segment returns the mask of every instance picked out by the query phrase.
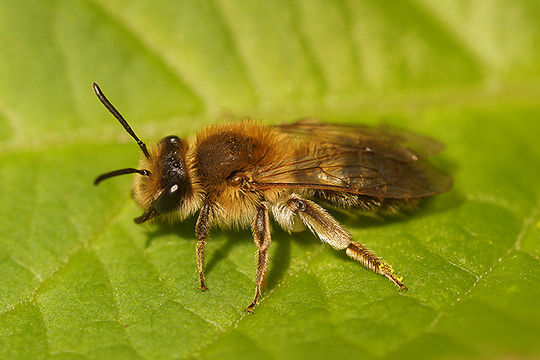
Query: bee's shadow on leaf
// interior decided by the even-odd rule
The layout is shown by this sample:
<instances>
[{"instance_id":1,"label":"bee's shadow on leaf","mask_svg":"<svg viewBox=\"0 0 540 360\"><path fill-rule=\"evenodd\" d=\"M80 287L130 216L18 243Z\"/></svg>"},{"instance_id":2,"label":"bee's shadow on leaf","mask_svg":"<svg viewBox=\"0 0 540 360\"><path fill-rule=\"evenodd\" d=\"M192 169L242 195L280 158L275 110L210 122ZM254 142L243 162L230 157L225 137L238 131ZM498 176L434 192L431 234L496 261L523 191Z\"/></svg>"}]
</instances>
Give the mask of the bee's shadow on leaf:
<instances>
[{"instance_id":1,"label":"bee's shadow on leaf","mask_svg":"<svg viewBox=\"0 0 540 360\"><path fill-rule=\"evenodd\" d=\"M464 197L456 190L440 195L436 198L426 200L414 210L389 216L366 216L359 213L335 209L328 209L339 221L347 227L360 227L364 228L385 226L389 224L404 223L427 216L439 213L443 213L460 206L464 201ZM266 281L266 289L271 290L276 287L283 278L290 267L291 257L291 245L293 241L302 247L319 242L317 238L307 230L297 233L289 234L282 230L274 222L273 226L271 251L269 271ZM221 244L207 259L205 273L210 274L216 265L228 257L235 247L247 241L253 246L253 252L255 256L256 248L249 230L235 230L214 228L211 232L225 239ZM153 243L161 238L174 234L178 235L178 242L188 238L193 244L193 253L195 253L195 231L196 217L192 217L174 224L156 223L147 233L146 248L150 247ZM255 280L255 270L256 262L253 260L253 280ZM196 262L194 261L193 266L196 270ZM337 252L335 256L341 256Z\"/></svg>"},{"instance_id":2,"label":"bee's shadow on leaf","mask_svg":"<svg viewBox=\"0 0 540 360\"><path fill-rule=\"evenodd\" d=\"M195 238L195 234L194 232L196 220L197 219L192 217L180 222L173 224L158 222L153 223L151 228L147 231L147 239L145 243L145 249L149 248L154 242L165 236L173 234L177 234L181 237L186 239Z\"/></svg>"},{"instance_id":3,"label":"bee's shadow on leaf","mask_svg":"<svg viewBox=\"0 0 540 360\"><path fill-rule=\"evenodd\" d=\"M318 242L309 232L297 233L291 235L274 226L274 230L272 234L272 241L270 262L268 274L266 280L266 286L267 290L273 289L281 280L290 266L291 252L291 241L295 241L302 244L307 244L312 241ZM228 257L232 250L238 245L247 241L253 246L253 254L257 253L250 231L245 229L241 230L237 230L213 228L211 232L226 240L207 257L205 267L205 274L210 274L216 265ZM149 248L154 242L159 240L172 234L178 234L178 241L186 241L183 239L193 239L194 244L193 253L195 253L195 235L194 231L196 222L196 217L192 217L181 222L173 224L162 223L156 222L147 233L147 239L145 243L145 248ZM253 260L253 280L255 280L255 270L256 262ZM196 262L194 261L193 266L196 270ZM212 241L210 237L209 243Z\"/></svg>"}]
</instances>

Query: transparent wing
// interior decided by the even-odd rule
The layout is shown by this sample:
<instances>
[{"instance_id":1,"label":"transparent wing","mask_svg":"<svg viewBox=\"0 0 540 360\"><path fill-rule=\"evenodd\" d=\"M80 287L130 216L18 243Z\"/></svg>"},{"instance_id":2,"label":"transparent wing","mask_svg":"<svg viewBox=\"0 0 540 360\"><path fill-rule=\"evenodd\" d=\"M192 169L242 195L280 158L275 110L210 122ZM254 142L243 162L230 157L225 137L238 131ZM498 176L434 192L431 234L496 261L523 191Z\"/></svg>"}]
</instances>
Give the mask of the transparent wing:
<instances>
[{"instance_id":1,"label":"transparent wing","mask_svg":"<svg viewBox=\"0 0 540 360\"><path fill-rule=\"evenodd\" d=\"M385 198L419 198L444 192L450 188L452 181L449 176L429 163L425 158L441 150L442 145L426 137L395 129L333 125L304 120L293 124L279 125L277 129L298 139L301 144L292 159L284 159L270 166L258 169L253 175L253 186L258 189L279 188L329 190Z\"/></svg>"},{"instance_id":2,"label":"transparent wing","mask_svg":"<svg viewBox=\"0 0 540 360\"><path fill-rule=\"evenodd\" d=\"M276 125L279 131L290 134L292 137L315 139L325 143L334 144L343 147L355 147L366 148L372 143L379 145L386 145L386 150L392 151L394 156L407 157L414 156L426 158L431 156L443 150L444 145L432 139L407 130L383 126L369 126L323 123L311 118L300 119L296 123Z\"/></svg>"}]
</instances>

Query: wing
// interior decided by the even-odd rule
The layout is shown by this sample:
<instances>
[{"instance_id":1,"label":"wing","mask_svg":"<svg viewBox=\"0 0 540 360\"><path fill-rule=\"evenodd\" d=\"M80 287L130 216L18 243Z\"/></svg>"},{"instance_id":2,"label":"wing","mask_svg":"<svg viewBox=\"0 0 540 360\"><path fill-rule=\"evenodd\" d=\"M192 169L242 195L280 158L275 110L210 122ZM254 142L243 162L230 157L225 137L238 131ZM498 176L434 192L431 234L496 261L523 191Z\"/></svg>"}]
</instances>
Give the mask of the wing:
<instances>
[{"instance_id":1,"label":"wing","mask_svg":"<svg viewBox=\"0 0 540 360\"><path fill-rule=\"evenodd\" d=\"M252 175L253 185L256 189L278 188L326 190L384 198L420 198L444 192L450 188L452 181L450 177L429 163L425 158L441 149L442 145L432 140L413 133L382 127L363 127L332 125L303 120L294 124L277 126L280 131L296 138L297 148L292 157L258 169Z\"/></svg>"},{"instance_id":2,"label":"wing","mask_svg":"<svg viewBox=\"0 0 540 360\"><path fill-rule=\"evenodd\" d=\"M300 138L319 139L324 142L344 146L356 146L366 147L372 142L383 144L406 157L414 155L425 158L432 156L444 149L444 145L432 139L407 130L394 128L387 126L369 126L323 123L311 118L305 118L290 124L283 124L275 126L282 132L287 133L294 137Z\"/></svg>"}]
</instances>

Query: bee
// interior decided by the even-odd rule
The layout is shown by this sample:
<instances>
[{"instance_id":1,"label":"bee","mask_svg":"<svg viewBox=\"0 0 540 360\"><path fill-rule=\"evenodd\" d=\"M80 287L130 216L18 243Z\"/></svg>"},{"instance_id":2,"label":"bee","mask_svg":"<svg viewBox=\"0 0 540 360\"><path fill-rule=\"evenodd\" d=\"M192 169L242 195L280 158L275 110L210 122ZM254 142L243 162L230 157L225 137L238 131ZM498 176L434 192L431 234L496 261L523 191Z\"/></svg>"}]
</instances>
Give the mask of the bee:
<instances>
[{"instance_id":1,"label":"bee","mask_svg":"<svg viewBox=\"0 0 540 360\"><path fill-rule=\"evenodd\" d=\"M337 250L345 250L347 255L371 270L386 277L401 290L407 289L391 267L363 245L353 240L351 235L317 200L335 208L364 211L393 211L414 206L422 199L449 190L452 179L425 159L442 150L442 145L434 140L406 131L385 127L352 126L323 123L308 118L289 124L266 126L248 121L218 124L202 129L191 138L183 139L175 135L166 136L150 149L139 139L123 117L107 99L96 83L92 88L99 99L137 143L144 155L138 168L126 168L106 173L96 178L94 184L115 176L134 173L133 198L145 212L134 220L139 224L156 219L173 221L180 221L199 212L195 228L197 266L201 291L207 290L204 272L205 247L213 226L246 228L250 226L256 248L256 282L254 300L245 310L251 313L259 301L269 263L268 250L271 244L271 216L286 232L296 231L306 227L321 240Z\"/></svg>"}]
</instances>

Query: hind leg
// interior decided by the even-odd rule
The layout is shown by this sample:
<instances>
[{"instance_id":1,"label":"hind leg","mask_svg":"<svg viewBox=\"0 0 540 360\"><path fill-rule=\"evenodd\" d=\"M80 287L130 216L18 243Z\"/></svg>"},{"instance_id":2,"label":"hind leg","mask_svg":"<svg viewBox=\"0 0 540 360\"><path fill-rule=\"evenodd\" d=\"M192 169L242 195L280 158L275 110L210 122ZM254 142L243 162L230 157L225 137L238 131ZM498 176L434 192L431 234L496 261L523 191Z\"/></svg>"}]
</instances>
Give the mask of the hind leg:
<instances>
[{"instance_id":1,"label":"hind leg","mask_svg":"<svg viewBox=\"0 0 540 360\"><path fill-rule=\"evenodd\" d=\"M351 242L346 249L346 254L353 259L361 263L368 268L375 272L380 274L384 276L394 283L398 287L400 291L407 290L406 286L401 282L401 279L396 276L394 271L392 267L377 257L369 250L359 243L352 241Z\"/></svg>"},{"instance_id":2,"label":"hind leg","mask_svg":"<svg viewBox=\"0 0 540 360\"><path fill-rule=\"evenodd\" d=\"M291 232L295 217L298 216L307 227L324 242L329 243L335 250L346 250L346 254L353 259L359 262L371 270L384 276L394 283L401 290L406 290L405 286L395 274L393 268L377 257L369 250L359 243L352 241L350 233L322 207L312 201L303 199L293 194L288 200L283 203L276 205L273 211L278 223L287 230Z\"/></svg>"}]
</instances>

